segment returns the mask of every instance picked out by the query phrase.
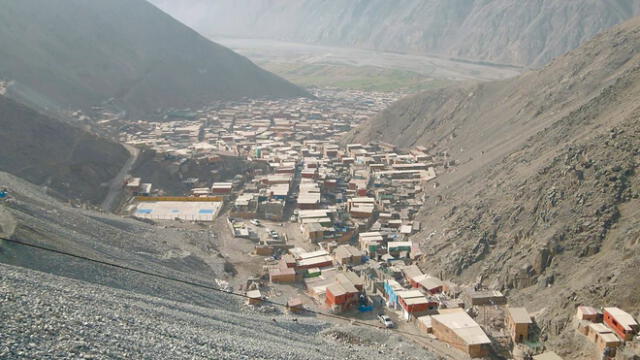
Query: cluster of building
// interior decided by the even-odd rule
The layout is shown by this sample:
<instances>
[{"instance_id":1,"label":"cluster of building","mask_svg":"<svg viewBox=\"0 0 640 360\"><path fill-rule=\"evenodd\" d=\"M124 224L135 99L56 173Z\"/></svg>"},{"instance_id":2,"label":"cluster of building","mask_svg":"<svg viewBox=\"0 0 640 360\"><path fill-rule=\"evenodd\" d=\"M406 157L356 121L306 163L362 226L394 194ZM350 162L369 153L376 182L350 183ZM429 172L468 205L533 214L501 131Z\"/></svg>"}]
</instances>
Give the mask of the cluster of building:
<instances>
[{"instance_id":1,"label":"cluster of building","mask_svg":"<svg viewBox=\"0 0 640 360\"><path fill-rule=\"evenodd\" d=\"M589 306L579 306L576 312L577 330L595 344L597 351L594 358L611 358L615 356L618 348L629 342L633 341L640 330L640 326L633 316L621 309L616 307L605 307L601 309L597 309Z\"/></svg>"},{"instance_id":2,"label":"cluster of building","mask_svg":"<svg viewBox=\"0 0 640 360\"><path fill-rule=\"evenodd\" d=\"M232 156L252 164L250 173L235 175L221 182L194 180L191 191L178 197L153 197L152 185L137 178L128 179L126 187L130 194L141 198L134 216L151 219L213 221L225 204L229 211L229 227L233 235L256 241L255 254L271 258L264 268L264 274L272 284L303 284L307 295L326 311L337 313L370 309L375 294L384 300L381 305L404 321L473 357L487 356L492 350L492 334L477 322L486 308L498 309L502 323L500 330L512 345L536 341L535 318L523 307L509 307L505 296L498 291L466 288L421 271L415 264L423 255L412 236L423 229L415 216L424 204L426 186L438 186L434 181L439 173L456 164L443 153L433 153L421 146L404 151L385 143L343 144L339 141L348 131L396 99L393 94L324 89L317 93L318 99L252 100L219 103L197 111L169 111L162 122L134 122L120 128L122 141L152 149L162 158L179 164L188 159L215 163L222 156ZM606 308L602 311L580 306L578 310L579 330L597 345L601 353L613 356L617 347L638 333L638 325L628 314L616 308ZM295 224L305 249L290 244L286 235L269 230L265 240L242 221L250 219L257 225L257 219ZM264 298L257 286L246 292L250 304L258 304ZM289 298L290 310L301 311L303 302L300 297ZM560 359L554 352L537 355L535 359Z\"/></svg>"},{"instance_id":3,"label":"cluster of building","mask_svg":"<svg viewBox=\"0 0 640 360\"><path fill-rule=\"evenodd\" d=\"M358 305L367 305L360 300L365 294L364 281L360 276L346 268L345 265L352 264L361 264L364 260L364 254L350 245L340 245L331 252L323 249L309 252L299 248L290 249L288 254L282 256L277 265L272 266L268 268L270 282L275 283L292 283L298 281L303 282L308 294L319 304L328 310L337 313L345 312Z\"/></svg>"},{"instance_id":4,"label":"cluster of building","mask_svg":"<svg viewBox=\"0 0 640 360\"><path fill-rule=\"evenodd\" d=\"M400 94L378 93L348 90L317 89L315 98L304 98L269 100L252 100L219 102L195 111L187 110L171 110L164 113L163 121L128 121L124 124L113 114L106 114L100 125L103 131L118 130L120 134L120 140L131 145L147 147L170 159L200 158L205 159L221 154L251 157L255 155L257 144L285 138L300 141L311 138L324 139L331 137L337 138L364 120L372 116L397 99Z\"/></svg>"},{"instance_id":5,"label":"cluster of building","mask_svg":"<svg viewBox=\"0 0 640 360\"><path fill-rule=\"evenodd\" d=\"M420 223L413 220L415 215L424 201L424 186L436 177L436 168L445 165L441 157L427 155L425 148L417 148L406 154L399 154L393 146L382 144L350 144L343 148L336 143L328 140L303 140L302 142L283 140L253 145L256 156L251 161L265 164L267 171L259 173L238 193L229 216L243 218L259 218L276 221L296 221L307 240L313 244L328 243L342 243L351 241L357 233L373 233L359 244L368 256L377 259L383 256L404 256L420 254L407 240L409 236L420 230ZM390 252L385 251L389 242L392 248Z\"/></svg>"},{"instance_id":6,"label":"cluster of building","mask_svg":"<svg viewBox=\"0 0 640 360\"><path fill-rule=\"evenodd\" d=\"M313 158L320 145L312 143L314 138L321 142L339 138L362 121L372 116L397 99L400 94L366 92L354 90L316 89L314 98L281 99L277 100L255 99L219 102L198 110L169 110L164 112L162 121L124 121L121 115L102 109L102 119L97 123L103 133L118 132L121 142L155 151L157 161L162 161L171 169L178 169L187 162L207 166L214 166L225 158L252 161L257 170L246 174L238 174L228 179L223 176L224 182L214 182L205 178L184 178L183 183L192 188L190 193L181 195L197 197L235 197L234 216L284 220L285 202L294 190L294 171L304 164L305 168L301 174L304 180L295 184L296 192L300 190L300 196L296 196L300 208L320 209L320 187L314 183L318 176L309 160L304 162L302 157L307 155L302 148L308 148ZM130 178L124 186L130 196L142 196L157 195L158 189L153 189L153 184L138 178ZM255 177L255 181L239 194L238 191L246 177ZM207 221L211 217L193 216L175 216L184 220ZM152 218L145 208L137 214L147 218ZM281 159L273 159L273 154L284 155Z\"/></svg>"}]
</instances>

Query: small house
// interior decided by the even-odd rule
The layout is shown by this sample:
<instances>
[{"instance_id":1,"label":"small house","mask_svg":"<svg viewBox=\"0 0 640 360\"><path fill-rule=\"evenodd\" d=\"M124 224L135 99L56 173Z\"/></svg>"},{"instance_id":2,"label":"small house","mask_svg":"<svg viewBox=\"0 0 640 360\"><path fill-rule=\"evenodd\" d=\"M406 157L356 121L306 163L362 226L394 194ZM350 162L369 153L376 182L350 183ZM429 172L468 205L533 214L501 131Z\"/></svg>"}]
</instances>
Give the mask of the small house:
<instances>
[{"instance_id":1,"label":"small house","mask_svg":"<svg viewBox=\"0 0 640 360\"><path fill-rule=\"evenodd\" d=\"M434 312L437 310L438 302L428 299L423 293L418 290L405 290L396 292L398 299L398 303L402 309L403 317L406 320L410 320L415 317L426 314L430 312Z\"/></svg>"},{"instance_id":2,"label":"small house","mask_svg":"<svg viewBox=\"0 0 640 360\"><path fill-rule=\"evenodd\" d=\"M483 291L473 291L466 293L466 297L467 303L473 306L494 305L504 305L508 302L506 298L500 291L494 290L487 290Z\"/></svg>"},{"instance_id":3,"label":"small house","mask_svg":"<svg viewBox=\"0 0 640 360\"><path fill-rule=\"evenodd\" d=\"M334 257L337 263L343 265L360 265L363 261L364 253L360 250L350 245L340 245L335 249L334 253Z\"/></svg>"},{"instance_id":4,"label":"small house","mask_svg":"<svg viewBox=\"0 0 640 360\"><path fill-rule=\"evenodd\" d=\"M603 324L599 323L591 323L587 329L587 335L588 339L595 343L601 352L604 352L607 348L610 355L615 355L615 350L621 343L620 339L612 332L612 330Z\"/></svg>"},{"instance_id":5,"label":"small house","mask_svg":"<svg viewBox=\"0 0 640 360\"><path fill-rule=\"evenodd\" d=\"M440 279L433 277L429 275L423 275L415 278L416 283L416 287L422 289L429 294L433 295L438 294L443 292L444 288L444 283Z\"/></svg>"},{"instance_id":6,"label":"small house","mask_svg":"<svg viewBox=\"0 0 640 360\"><path fill-rule=\"evenodd\" d=\"M344 283L335 283L326 287L326 302L332 311L337 313L349 310L353 305L357 303L359 291L352 284Z\"/></svg>"},{"instance_id":7,"label":"small house","mask_svg":"<svg viewBox=\"0 0 640 360\"><path fill-rule=\"evenodd\" d=\"M272 283L294 283L296 280L296 273L295 269L291 268L283 267L282 266L277 268L271 269L269 271L269 278Z\"/></svg>"},{"instance_id":8,"label":"small house","mask_svg":"<svg viewBox=\"0 0 640 360\"><path fill-rule=\"evenodd\" d=\"M480 326L463 310L460 310L432 316L432 324L433 334L440 340L447 343L473 357L483 357L488 355L491 349L491 342Z\"/></svg>"},{"instance_id":9,"label":"small house","mask_svg":"<svg viewBox=\"0 0 640 360\"><path fill-rule=\"evenodd\" d=\"M230 193L232 191L233 185L232 183L221 182L217 182L213 184L211 188L211 192L212 194L221 195Z\"/></svg>"},{"instance_id":10,"label":"small house","mask_svg":"<svg viewBox=\"0 0 640 360\"><path fill-rule=\"evenodd\" d=\"M506 327L508 330L514 343L521 343L529 339L529 331L532 324L533 323L529 314L524 307L519 307L515 308L507 308L507 315L505 319Z\"/></svg>"},{"instance_id":11,"label":"small house","mask_svg":"<svg viewBox=\"0 0 640 360\"><path fill-rule=\"evenodd\" d=\"M637 333L640 327L634 318L626 312L616 307L607 307L603 309L604 323L608 325L623 341L627 341L632 340L633 336Z\"/></svg>"},{"instance_id":12,"label":"small house","mask_svg":"<svg viewBox=\"0 0 640 360\"><path fill-rule=\"evenodd\" d=\"M393 280L386 280L384 283L384 289L386 301L386 305L390 308L397 309L398 305L398 301L397 292L405 290L397 281Z\"/></svg>"},{"instance_id":13,"label":"small house","mask_svg":"<svg viewBox=\"0 0 640 360\"><path fill-rule=\"evenodd\" d=\"M246 296L248 300L248 304L253 305L257 305L261 304L263 300L262 295L260 291L256 289L257 290L251 290L246 292Z\"/></svg>"},{"instance_id":14,"label":"small house","mask_svg":"<svg viewBox=\"0 0 640 360\"><path fill-rule=\"evenodd\" d=\"M576 319L593 322L602 322L602 313L593 307L587 306L578 306L576 313Z\"/></svg>"}]
</instances>

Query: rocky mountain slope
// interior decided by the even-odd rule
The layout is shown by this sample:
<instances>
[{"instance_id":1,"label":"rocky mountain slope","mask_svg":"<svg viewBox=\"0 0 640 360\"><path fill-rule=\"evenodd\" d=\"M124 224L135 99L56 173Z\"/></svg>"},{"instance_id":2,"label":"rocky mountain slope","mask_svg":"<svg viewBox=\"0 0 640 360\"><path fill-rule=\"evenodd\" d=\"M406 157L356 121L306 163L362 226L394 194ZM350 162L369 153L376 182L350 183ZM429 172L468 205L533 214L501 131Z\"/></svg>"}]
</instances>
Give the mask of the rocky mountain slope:
<instances>
[{"instance_id":1,"label":"rocky mountain slope","mask_svg":"<svg viewBox=\"0 0 640 360\"><path fill-rule=\"evenodd\" d=\"M109 182L117 174L129 157L129 153L120 145L92 134L74 126L41 114L4 96L0 96L0 167L0 171L6 171L28 180L35 184L47 187L60 198L75 199L97 203L105 196L108 187L103 185Z\"/></svg>"},{"instance_id":2,"label":"rocky mountain slope","mask_svg":"<svg viewBox=\"0 0 640 360\"><path fill-rule=\"evenodd\" d=\"M247 59L219 45L209 41L144 0L84 1L80 0L24 1L1 0L0 27L0 78L17 82L36 98L48 99L65 107L85 108L108 100L114 100L130 111L147 112L162 107L185 107L216 99L233 99L247 96L289 97L306 95L305 91L257 67Z\"/></svg>"},{"instance_id":3,"label":"rocky mountain slope","mask_svg":"<svg viewBox=\"0 0 640 360\"><path fill-rule=\"evenodd\" d=\"M545 64L553 58L575 48L599 32L640 13L640 0L608 0L566 1L544 0L527 1L497 0L400 0L396 1L376 0L303 1L271 0L221 0L217 1L195 0L151 0L157 5L206 34L262 38L403 52L435 54L451 57L514 65L537 66Z\"/></svg>"},{"instance_id":4,"label":"rocky mountain slope","mask_svg":"<svg viewBox=\"0 0 640 360\"><path fill-rule=\"evenodd\" d=\"M438 179L439 186L429 190L427 203L420 216L425 222L425 231L418 236L427 256L421 266L426 270L461 282L474 283L480 281L485 285L508 292L513 302L538 312L537 320L549 337L547 344L564 354L572 352L572 358L582 358L569 320L579 304L621 306L635 315L640 315L640 282L636 270L640 264L640 180L637 176L640 156L640 25L640 18L635 18L604 33L573 52L558 58L545 68L505 81L465 85L428 92L400 101L352 135L351 141L378 139L401 145L422 144L437 152L445 152L458 164L445 170Z\"/></svg>"}]
</instances>

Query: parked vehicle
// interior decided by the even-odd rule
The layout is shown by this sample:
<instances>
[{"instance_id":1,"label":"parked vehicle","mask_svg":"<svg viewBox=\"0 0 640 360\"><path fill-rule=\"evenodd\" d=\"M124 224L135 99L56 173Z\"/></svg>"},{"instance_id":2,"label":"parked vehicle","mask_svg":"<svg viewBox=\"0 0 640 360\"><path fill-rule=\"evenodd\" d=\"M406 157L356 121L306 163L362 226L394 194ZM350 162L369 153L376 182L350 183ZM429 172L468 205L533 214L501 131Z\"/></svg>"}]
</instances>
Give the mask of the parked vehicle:
<instances>
[{"instance_id":1,"label":"parked vehicle","mask_svg":"<svg viewBox=\"0 0 640 360\"><path fill-rule=\"evenodd\" d=\"M254 225L259 227L260 225L261 227L261 224L260 220L256 219L252 219L251 221L250 219L250 223Z\"/></svg>"},{"instance_id":2,"label":"parked vehicle","mask_svg":"<svg viewBox=\"0 0 640 360\"><path fill-rule=\"evenodd\" d=\"M395 325L389 316L388 316L384 314L378 314L378 318L383 325L387 328L393 328Z\"/></svg>"}]
</instances>

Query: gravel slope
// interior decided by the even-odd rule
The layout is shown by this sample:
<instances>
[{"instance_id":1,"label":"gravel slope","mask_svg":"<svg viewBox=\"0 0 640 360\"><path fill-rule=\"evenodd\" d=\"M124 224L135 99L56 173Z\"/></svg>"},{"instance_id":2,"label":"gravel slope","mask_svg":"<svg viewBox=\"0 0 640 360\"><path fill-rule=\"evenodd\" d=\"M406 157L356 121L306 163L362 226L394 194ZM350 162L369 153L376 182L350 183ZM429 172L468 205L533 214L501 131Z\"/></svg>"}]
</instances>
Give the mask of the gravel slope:
<instances>
[{"instance_id":1,"label":"gravel slope","mask_svg":"<svg viewBox=\"0 0 640 360\"><path fill-rule=\"evenodd\" d=\"M0 225L11 224L13 238L26 242L131 267L142 270L216 286L215 279L224 279L229 275L224 272L225 260L215 247L215 229L205 228L190 231L174 228L167 228L109 214L71 207L48 196L39 188L14 176L0 172L0 186L7 186L13 200L0 205L1 209ZM192 290L186 295L186 288L179 284L155 281L143 276L104 266L77 260L64 256L7 243L0 242L0 262L26 267L36 270L154 296L159 296L176 301L196 301L199 305L210 306L220 303L219 297L197 290Z\"/></svg>"},{"instance_id":2,"label":"gravel slope","mask_svg":"<svg viewBox=\"0 0 640 360\"><path fill-rule=\"evenodd\" d=\"M272 318L249 310L238 312L201 307L142 295L7 265L0 264L0 335L0 359L25 359L74 358L97 359L119 358L138 359L360 359L370 359L382 356L389 359L436 359L425 352L416 350L414 354L395 354L391 346L345 344L321 333L328 327L325 323L313 318L300 318L296 321L280 315L275 323ZM367 334L382 343L397 344L399 340L376 331L372 333ZM350 329L355 334L359 329Z\"/></svg>"}]
</instances>

